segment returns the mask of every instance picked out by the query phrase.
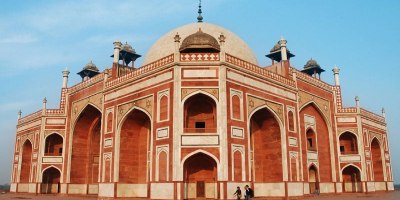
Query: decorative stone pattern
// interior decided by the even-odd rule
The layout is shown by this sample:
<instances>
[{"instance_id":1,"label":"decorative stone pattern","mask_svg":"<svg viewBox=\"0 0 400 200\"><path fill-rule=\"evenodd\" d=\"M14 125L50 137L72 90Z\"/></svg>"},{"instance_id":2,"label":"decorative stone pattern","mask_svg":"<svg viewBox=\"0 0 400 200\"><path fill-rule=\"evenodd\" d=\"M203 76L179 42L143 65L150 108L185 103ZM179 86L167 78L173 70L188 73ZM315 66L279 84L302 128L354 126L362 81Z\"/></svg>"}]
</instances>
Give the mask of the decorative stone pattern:
<instances>
[{"instance_id":1,"label":"decorative stone pattern","mask_svg":"<svg viewBox=\"0 0 400 200\"><path fill-rule=\"evenodd\" d=\"M206 61L218 61L220 60L220 56L219 53L181 53L180 56L180 61L185 62Z\"/></svg>"},{"instance_id":2,"label":"decorative stone pattern","mask_svg":"<svg viewBox=\"0 0 400 200\"><path fill-rule=\"evenodd\" d=\"M379 141L380 142L382 142L382 134L380 133L375 132L371 131L369 131L370 137L372 142L372 140L375 136Z\"/></svg>"},{"instance_id":3,"label":"decorative stone pattern","mask_svg":"<svg viewBox=\"0 0 400 200\"><path fill-rule=\"evenodd\" d=\"M337 130L338 134L339 134L343 133L347 131L357 134L355 135L359 135L356 133L358 133L358 129L356 128L338 128Z\"/></svg>"},{"instance_id":4,"label":"decorative stone pattern","mask_svg":"<svg viewBox=\"0 0 400 200\"><path fill-rule=\"evenodd\" d=\"M65 137L65 130L45 130L44 135L45 138L49 135L53 133L57 133L60 134L64 139Z\"/></svg>"},{"instance_id":5,"label":"decorative stone pattern","mask_svg":"<svg viewBox=\"0 0 400 200\"><path fill-rule=\"evenodd\" d=\"M139 107L147 111L150 116L154 115L153 114L153 104L154 100L153 99L153 95L152 95L139 99L134 100L118 106L117 109L117 123L120 124L120 122L123 116L134 107Z\"/></svg>"},{"instance_id":6,"label":"decorative stone pattern","mask_svg":"<svg viewBox=\"0 0 400 200\"><path fill-rule=\"evenodd\" d=\"M298 93L298 97L299 107L303 107L306 104L310 102L313 102L317 104L317 105L320 109L325 115L329 119L331 115L330 110L330 103L329 101L317 96L311 94L303 91L299 91Z\"/></svg>"},{"instance_id":7,"label":"decorative stone pattern","mask_svg":"<svg viewBox=\"0 0 400 200\"><path fill-rule=\"evenodd\" d=\"M75 122L76 119L82 111L88 104L92 104L93 105L100 110L102 109L103 98L103 94L102 93L98 93L96 94L91 96L77 101L72 103L71 116L72 122Z\"/></svg>"},{"instance_id":8,"label":"decorative stone pattern","mask_svg":"<svg viewBox=\"0 0 400 200\"><path fill-rule=\"evenodd\" d=\"M283 106L284 105L274 102L264 99L260 98L250 95L247 96L248 116L249 115L256 109L261 106L265 105L274 111L274 112L279 118L282 122L284 121Z\"/></svg>"},{"instance_id":9,"label":"decorative stone pattern","mask_svg":"<svg viewBox=\"0 0 400 200\"><path fill-rule=\"evenodd\" d=\"M216 98L218 101L219 97L219 92L218 88L200 88L202 89L196 88L184 88L183 90L182 88L181 95L181 100L182 100L187 96L194 92L198 91L202 91L210 94Z\"/></svg>"}]
</instances>

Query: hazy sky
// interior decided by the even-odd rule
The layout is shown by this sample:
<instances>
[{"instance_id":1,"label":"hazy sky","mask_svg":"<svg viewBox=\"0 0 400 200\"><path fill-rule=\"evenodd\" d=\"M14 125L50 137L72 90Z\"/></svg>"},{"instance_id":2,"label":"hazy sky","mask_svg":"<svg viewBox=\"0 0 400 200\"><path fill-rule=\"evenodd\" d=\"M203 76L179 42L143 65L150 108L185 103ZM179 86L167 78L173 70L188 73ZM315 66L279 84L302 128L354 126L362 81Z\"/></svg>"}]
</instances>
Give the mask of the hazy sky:
<instances>
[{"instance_id":1,"label":"hazy sky","mask_svg":"<svg viewBox=\"0 0 400 200\"><path fill-rule=\"evenodd\" d=\"M21 109L24 116L41 109L44 96L48 101L47 108L58 108L62 83L62 72L67 66L70 71L69 87L79 82L81 78L76 73L92 60L102 71L112 65L113 43L118 37L122 42L127 41L142 56L134 66L140 66L147 51L158 38L169 31L183 25L196 22L198 0L167 1L163 0L147 1L14 1L0 1L0 156L0 184L9 183L10 179L18 109ZM390 1L295 1L203 0L203 12L204 22L212 23L223 27L237 34L252 48L261 66L269 65L270 61L265 56L282 35L288 41L287 46L295 56L290 63L300 70L311 57L327 71L321 75L324 81L333 84L333 75L331 71L335 64L340 68L340 81L342 88L343 103L345 107L355 106L354 95L360 96L360 106L373 112L380 114L383 106L386 110L389 139L395 183L400 183L400 145L395 143L400 140L400 107L397 102L400 97L400 82L397 75L399 66L400 40L399 36L400 2L396 0Z\"/></svg>"}]
</instances>

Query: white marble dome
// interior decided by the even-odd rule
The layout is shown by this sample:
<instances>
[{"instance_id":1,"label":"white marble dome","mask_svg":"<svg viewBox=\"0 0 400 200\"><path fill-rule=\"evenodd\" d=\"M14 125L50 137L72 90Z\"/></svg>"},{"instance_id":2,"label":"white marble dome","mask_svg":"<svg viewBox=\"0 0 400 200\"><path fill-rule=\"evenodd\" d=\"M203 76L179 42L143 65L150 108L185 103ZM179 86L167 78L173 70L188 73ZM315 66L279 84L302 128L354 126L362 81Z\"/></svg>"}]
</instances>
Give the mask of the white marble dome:
<instances>
[{"instance_id":1,"label":"white marble dome","mask_svg":"<svg viewBox=\"0 0 400 200\"><path fill-rule=\"evenodd\" d=\"M216 25L207 23L194 23L185 25L175 29L167 33L157 40L150 49L147 53L142 64L146 65L157 60L169 55L173 54L175 50L174 37L178 33L181 38L181 43L186 37L199 31L199 27L205 33L209 34L214 37L218 40L219 37L222 33L226 38L224 46L225 52L231 55L251 63L258 65L257 59L255 55L249 46L240 38L236 35L230 31L226 29Z\"/></svg>"}]
</instances>

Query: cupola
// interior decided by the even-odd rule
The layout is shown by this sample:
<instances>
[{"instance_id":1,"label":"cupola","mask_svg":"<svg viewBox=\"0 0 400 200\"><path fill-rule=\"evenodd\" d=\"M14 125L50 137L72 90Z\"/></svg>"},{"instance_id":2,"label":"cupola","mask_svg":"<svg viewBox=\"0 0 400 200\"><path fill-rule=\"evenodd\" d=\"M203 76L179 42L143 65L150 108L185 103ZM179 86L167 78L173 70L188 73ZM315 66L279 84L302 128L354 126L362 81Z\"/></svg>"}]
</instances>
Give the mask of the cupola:
<instances>
[{"instance_id":1,"label":"cupola","mask_svg":"<svg viewBox=\"0 0 400 200\"><path fill-rule=\"evenodd\" d=\"M319 75L319 79L321 79L321 78L320 74L325 71L325 70L321 68L319 64L316 62L318 61L316 61L311 58L306 64L305 66L304 64L304 70L301 71L303 72L310 75L311 76L315 75L314 76L315 79L316 77L317 73Z\"/></svg>"},{"instance_id":2,"label":"cupola","mask_svg":"<svg viewBox=\"0 0 400 200\"><path fill-rule=\"evenodd\" d=\"M96 65L92 63L92 60L90 63L86 64L84 68L82 69L83 70L77 73L78 74L81 76L82 80L83 82L85 77L86 77L86 80L93 77L98 74L99 74L99 70L96 66Z\"/></svg>"},{"instance_id":3,"label":"cupola","mask_svg":"<svg viewBox=\"0 0 400 200\"><path fill-rule=\"evenodd\" d=\"M272 60L272 64L274 64L274 61L279 62L282 60L281 45L283 42L286 43L286 40L283 40L283 38L277 42L270 51L270 54L266 55L266 57L270 58ZM284 48L286 49L287 57L287 59L290 60L290 58L295 56L294 54L290 53L290 52L288 48Z\"/></svg>"},{"instance_id":4,"label":"cupola","mask_svg":"<svg viewBox=\"0 0 400 200\"><path fill-rule=\"evenodd\" d=\"M199 30L195 33L190 35L185 38L180 46L180 47L179 51L182 52L186 53L197 52L220 52L220 46L217 40L212 36L206 33L204 33L199 27Z\"/></svg>"},{"instance_id":5,"label":"cupola","mask_svg":"<svg viewBox=\"0 0 400 200\"><path fill-rule=\"evenodd\" d=\"M132 69L134 66L134 61L138 58L142 56L138 54L137 55L135 49L133 49L131 45L129 45L126 41L126 44L124 44L120 47L119 56L119 60L122 60L122 65L127 66L128 66L131 61L132 63ZM110 57L114 57L114 54L110 56Z\"/></svg>"}]
</instances>

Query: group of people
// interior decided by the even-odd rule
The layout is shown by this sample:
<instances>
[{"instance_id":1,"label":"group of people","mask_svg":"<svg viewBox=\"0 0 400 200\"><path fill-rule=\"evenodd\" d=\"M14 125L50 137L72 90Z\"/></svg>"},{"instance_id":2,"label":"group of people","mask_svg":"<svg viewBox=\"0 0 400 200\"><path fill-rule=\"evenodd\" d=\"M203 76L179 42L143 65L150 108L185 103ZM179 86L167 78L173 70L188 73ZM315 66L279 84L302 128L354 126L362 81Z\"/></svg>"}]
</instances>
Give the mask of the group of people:
<instances>
[{"instance_id":1,"label":"group of people","mask_svg":"<svg viewBox=\"0 0 400 200\"><path fill-rule=\"evenodd\" d=\"M252 189L247 185L244 188L245 192L244 193L245 200L250 200L253 196L254 198L254 193ZM242 192L239 186L238 185L236 192L235 191L234 196L236 196L238 200L240 200L242 196Z\"/></svg>"}]
</instances>

